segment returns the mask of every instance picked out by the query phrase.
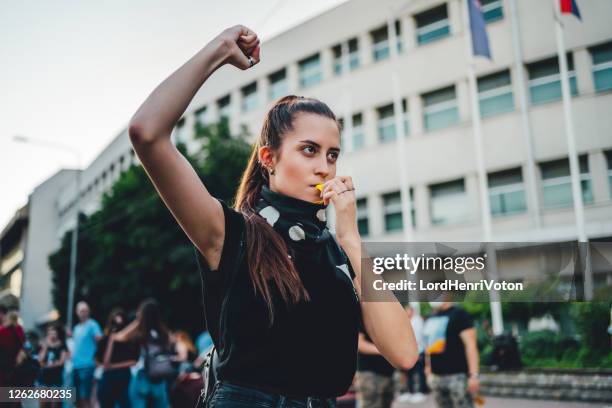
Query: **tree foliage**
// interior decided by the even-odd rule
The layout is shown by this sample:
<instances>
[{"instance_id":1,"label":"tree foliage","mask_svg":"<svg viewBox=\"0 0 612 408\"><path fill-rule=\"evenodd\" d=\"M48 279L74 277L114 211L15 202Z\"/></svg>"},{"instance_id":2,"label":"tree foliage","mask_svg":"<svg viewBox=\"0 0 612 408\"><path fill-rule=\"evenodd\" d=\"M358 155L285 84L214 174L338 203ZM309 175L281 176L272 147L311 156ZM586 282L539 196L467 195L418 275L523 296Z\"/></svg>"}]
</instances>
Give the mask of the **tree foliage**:
<instances>
[{"instance_id":1,"label":"tree foliage","mask_svg":"<svg viewBox=\"0 0 612 408\"><path fill-rule=\"evenodd\" d=\"M108 193L103 196L100 209L88 217L82 217L80 223L75 301L84 300L90 304L94 318L104 322L109 312L116 306L132 312L145 297L153 297L160 302L164 319L171 328L180 328L196 333L204 329L201 284L195 261L194 248L163 203L141 166L131 166L116 182ZM250 151L244 131L235 137L231 137L227 122L205 127L196 125L196 142L198 147L192 155L186 153L184 145L179 147L213 196L231 202L233 198ZM53 301L62 317L66 312L71 231L63 237L61 247L48 258L53 274Z\"/></svg>"}]
</instances>

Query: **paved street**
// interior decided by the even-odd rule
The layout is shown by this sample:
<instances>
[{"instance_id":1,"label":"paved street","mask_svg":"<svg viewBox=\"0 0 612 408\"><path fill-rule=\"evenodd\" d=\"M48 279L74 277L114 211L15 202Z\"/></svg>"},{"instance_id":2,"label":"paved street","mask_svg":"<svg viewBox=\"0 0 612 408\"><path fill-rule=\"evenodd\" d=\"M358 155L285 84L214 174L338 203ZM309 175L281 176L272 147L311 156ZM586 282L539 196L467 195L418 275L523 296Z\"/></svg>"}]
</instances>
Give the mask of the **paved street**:
<instances>
[{"instance_id":1,"label":"paved street","mask_svg":"<svg viewBox=\"0 0 612 408\"><path fill-rule=\"evenodd\" d=\"M537 400L517 399L501 398L485 397L485 404L482 406L486 408L492 407L509 408L579 408L612 407L612 403L605 404L597 403L591 403L569 402L559 401ZM432 397L428 395L428 398L425 402L417 404L405 403L395 403L392 408L437 408Z\"/></svg>"}]
</instances>

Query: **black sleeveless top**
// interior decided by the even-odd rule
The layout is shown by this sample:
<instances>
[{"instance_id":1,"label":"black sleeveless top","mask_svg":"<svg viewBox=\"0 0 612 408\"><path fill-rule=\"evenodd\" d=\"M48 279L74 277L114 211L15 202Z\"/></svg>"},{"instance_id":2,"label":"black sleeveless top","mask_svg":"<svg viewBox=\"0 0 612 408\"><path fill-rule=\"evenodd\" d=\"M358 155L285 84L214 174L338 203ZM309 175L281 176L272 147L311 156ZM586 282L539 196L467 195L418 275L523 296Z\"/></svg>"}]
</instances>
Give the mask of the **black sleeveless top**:
<instances>
[{"instance_id":1,"label":"black sleeveless top","mask_svg":"<svg viewBox=\"0 0 612 408\"><path fill-rule=\"evenodd\" d=\"M294 261L302 281L310 296L310 301L287 306L272 283L271 288L274 310L274 321L270 327L266 303L260 295L254 291L247 266L245 222L243 216L220 200L225 218L225 237L218 271L210 271L204 257L196 250L202 279L206 322L219 354L218 379L224 380L294 397L318 396L323 397L334 397L342 395L348 390L356 370L358 333L361 322L360 304L352 282L344 272L334 266L318 265L310 260L297 257ZM347 258L351 279L356 276ZM244 255L238 260L239 249Z\"/></svg>"}]
</instances>

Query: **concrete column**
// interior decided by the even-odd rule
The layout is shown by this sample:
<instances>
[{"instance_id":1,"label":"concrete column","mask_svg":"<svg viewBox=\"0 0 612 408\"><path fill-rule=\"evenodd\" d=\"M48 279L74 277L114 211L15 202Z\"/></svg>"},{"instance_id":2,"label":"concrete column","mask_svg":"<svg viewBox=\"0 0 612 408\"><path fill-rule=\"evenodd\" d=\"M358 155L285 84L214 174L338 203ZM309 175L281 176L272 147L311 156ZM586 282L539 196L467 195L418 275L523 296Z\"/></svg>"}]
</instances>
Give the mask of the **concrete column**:
<instances>
[{"instance_id":1,"label":"concrete column","mask_svg":"<svg viewBox=\"0 0 612 408\"><path fill-rule=\"evenodd\" d=\"M359 44L360 62L363 67L367 66L371 63L373 59L372 50L372 39L369 31L365 31L359 35Z\"/></svg>"},{"instance_id":2,"label":"concrete column","mask_svg":"<svg viewBox=\"0 0 612 408\"><path fill-rule=\"evenodd\" d=\"M257 86L258 102L259 106L267 107L270 102L269 87L269 83L267 75L266 76L260 77L257 81Z\"/></svg>"},{"instance_id":3,"label":"concrete column","mask_svg":"<svg viewBox=\"0 0 612 408\"><path fill-rule=\"evenodd\" d=\"M287 66L287 77L289 94L299 94L299 70L297 62L293 62Z\"/></svg>"},{"instance_id":4,"label":"concrete column","mask_svg":"<svg viewBox=\"0 0 612 408\"><path fill-rule=\"evenodd\" d=\"M411 137L421 137L424 132L423 109L423 102L421 96L417 94L415 95L410 95L408 98L408 106L410 121L409 119L411 130L410 128L410 133Z\"/></svg>"},{"instance_id":5,"label":"concrete column","mask_svg":"<svg viewBox=\"0 0 612 408\"><path fill-rule=\"evenodd\" d=\"M414 185L414 205L416 212L416 229L425 229L430 227L431 225L429 202L429 190L427 185L421 183Z\"/></svg>"},{"instance_id":6,"label":"concrete column","mask_svg":"<svg viewBox=\"0 0 612 408\"><path fill-rule=\"evenodd\" d=\"M368 195L368 209L369 223L370 231L372 236L380 236L385 234L384 223L384 214L383 201L381 195L376 192Z\"/></svg>"},{"instance_id":7,"label":"concrete column","mask_svg":"<svg viewBox=\"0 0 612 408\"><path fill-rule=\"evenodd\" d=\"M585 48L577 49L573 54L574 65L578 89L578 94L591 94L595 92L595 88L592 70L592 60L589 51Z\"/></svg>"},{"instance_id":8,"label":"concrete column","mask_svg":"<svg viewBox=\"0 0 612 408\"><path fill-rule=\"evenodd\" d=\"M376 110L371 107L363 110L363 127L365 134L365 147L374 146L378 143L377 126L377 117Z\"/></svg>"},{"instance_id":9,"label":"concrete column","mask_svg":"<svg viewBox=\"0 0 612 408\"><path fill-rule=\"evenodd\" d=\"M488 191L480 192L478 184L478 178L476 173L468 173L464 178L465 192L467 196L467 206L468 210L467 215L467 220L475 224L480 225L482 224L481 215L480 198L480 194L488 194Z\"/></svg>"},{"instance_id":10,"label":"concrete column","mask_svg":"<svg viewBox=\"0 0 612 408\"><path fill-rule=\"evenodd\" d=\"M589 172L591 176L591 180L595 203L602 203L610 200L611 195L607 172L608 172L607 161L604 152L601 150L588 154L588 160Z\"/></svg>"},{"instance_id":11,"label":"concrete column","mask_svg":"<svg viewBox=\"0 0 612 408\"><path fill-rule=\"evenodd\" d=\"M241 111L241 106L242 98L241 91L239 88L231 91L230 102L230 116L229 120L230 130L231 134L238 134L240 131L240 117L242 116Z\"/></svg>"},{"instance_id":12,"label":"concrete column","mask_svg":"<svg viewBox=\"0 0 612 408\"><path fill-rule=\"evenodd\" d=\"M456 99L458 106L460 123L471 122L470 102L469 89L467 79L463 79L455 84Z\"/></svg>"},{"instance_id":13,"label":"concrete column","mask_svg":"<svg viewBox=\"0 0 612 408\"><path fill-rule=\"evenodd\" d=\"M330 47L326 47L320 51L320 59L323 81L330 79L334 77L333 70L333 53Z\"/></svg>"},{"instance_id":14,"label":"concrete column","mask_svg":"<svg viewBox=\"0 0 612 408\"><path fill-rule=\"evenodd\" d=\"M447 4L447 9L451 35L456 35L461 33L466 25L463 21L463 11L462 9L463 5L463 1L455 0L450 0Z\"/></svg>"},{"instance_id":15,"label":"concrete column","mask_svg":"<svg viewBox=\"0 0 612 408\"><path fill-rule=\"evenodd\" d=\"M416 41L416 26L414 18L411 15L401 17L402 33L402 37L404 45L404 49L407 54L411 52L417 46Z\"/></svg>"}]
</instances>

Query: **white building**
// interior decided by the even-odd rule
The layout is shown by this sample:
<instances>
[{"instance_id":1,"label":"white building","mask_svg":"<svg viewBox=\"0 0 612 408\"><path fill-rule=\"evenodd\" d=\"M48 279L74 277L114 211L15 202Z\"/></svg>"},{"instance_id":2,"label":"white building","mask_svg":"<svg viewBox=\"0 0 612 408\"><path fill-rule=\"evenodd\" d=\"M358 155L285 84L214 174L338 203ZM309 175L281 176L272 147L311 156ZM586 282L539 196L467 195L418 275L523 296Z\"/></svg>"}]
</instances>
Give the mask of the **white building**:
<instances>
[{"instance_id":1,"label":"white building","mask_svg":"<svg viewBox=\"0 0 612 408\"><path fill-rule=\"evenodd\" d=\"M213 122L226 115L235 133L244 123L255 136L272 101L288 93L315 97L327 103L344 121L345 130L339 174L351 174L357 187L359 228L366 241L402 241L404 237L400 199L400 156L408 169L404 176L410 192L412 226L408 226L413 241L479 241L483 239L477 172L467 80L466 23L461 0L350 0L262 43L262 62L246 72L225 66L213 75L200 90L177 125L174 138L190 143L195 122ZM493 61L478 60L476 68L484 143L484 154L492 216L492 233L494 241L572 241L577 237L572 198L551 1L511 0L482 0ZM607 0L591 0L580 3L582 22L569 15L563 17L573 96L573 113L580 164L587 237L594 242L612 238L612 51L612 3ZM101 195L134 159L126 132L122 132L82 174L81 206L88 214L98 208ZM68 182L56 198L55 243L74 223L75 184ZM393 102L394 88L391 78L396 75L406 133L403 152L398 147ZM606 265L594 269L596 286L611 280L612 272ZM398 58L391 58L390 24L394 26L398 40ZM518 42L513 39L513 20L519 28ZM516 21L512 17L512 2L516 2ZM348 64L342 65L342 54L348 55ZM527 104L520 99L521 91L525 93ZM23 286L24 298L30 288Z\"/></svg>"},{"instance_id":2,"label":"white building","mask_svg":"<svg viewBox=\"0 0 612 408\"><path fill-rule=\"evenodd\" d=\"M327 103L352 131L345 132L338 174L351 174L358 190L359 227L367 241L402 241L405 236L402 229L399 156L405 161L412 212L412 240L420 242L445 241L482 241L483 235L467 76L465 3L459 0L385 1L352 0L262 43L262 61L254 68L243 72L226 66L209 78L177 125L177 139L188 140L195 121L208 122L227 116L234 131L245 123L253 136L259 132L264 114L274 100L287 93L315 97ZM482 0L493 60L477 60L476 69L484 144L484 154L492 216L493 241L573 241L577 236L573 207L552 6L550 1L515 0L517 10L518 44L513 40L511 0ZM606 16L612 15L612 3L605 0L581 2L582 23L571 15L563 18L570 73L574 121L580 165L587 235L590 241L608 240L612 235L612 30ZM394 114L392 76L397 75L406 134L404 151L399 150ZM594 265L595 284L611 283L612 272L605 262L599 271ZM391 23L398 34L398 58L391 58ZM342 63L342 52L348 52L348 73ZM520 90L526 95L527 104L521 104ZM527 139L533 154L529 160ZM529 177L530 162L535 177Z\"/></svg>"}]
</instances>

